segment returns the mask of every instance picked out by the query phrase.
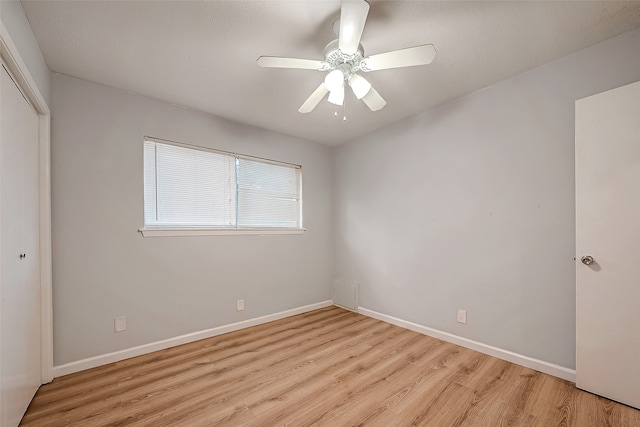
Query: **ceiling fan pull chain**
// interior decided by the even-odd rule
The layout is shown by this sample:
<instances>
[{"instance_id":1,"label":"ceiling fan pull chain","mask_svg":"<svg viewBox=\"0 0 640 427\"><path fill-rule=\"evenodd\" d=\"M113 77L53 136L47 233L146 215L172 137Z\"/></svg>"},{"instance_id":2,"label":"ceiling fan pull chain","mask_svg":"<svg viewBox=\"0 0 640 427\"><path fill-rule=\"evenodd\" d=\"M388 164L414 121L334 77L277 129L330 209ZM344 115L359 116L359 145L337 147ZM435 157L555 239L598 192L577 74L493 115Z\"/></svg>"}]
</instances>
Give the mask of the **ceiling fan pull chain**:
<instances>
[{"instance_id":1,"label":"ceiling fan pull chain","mask_svg":"<svg viewBox=\"0 0 640 427\"><path fill-rule=\"evenodd\" d=\"M345 100L343 102L343 121L346 121L347 120L346 113L346 97Z\"/></svg>"}]
</instances>

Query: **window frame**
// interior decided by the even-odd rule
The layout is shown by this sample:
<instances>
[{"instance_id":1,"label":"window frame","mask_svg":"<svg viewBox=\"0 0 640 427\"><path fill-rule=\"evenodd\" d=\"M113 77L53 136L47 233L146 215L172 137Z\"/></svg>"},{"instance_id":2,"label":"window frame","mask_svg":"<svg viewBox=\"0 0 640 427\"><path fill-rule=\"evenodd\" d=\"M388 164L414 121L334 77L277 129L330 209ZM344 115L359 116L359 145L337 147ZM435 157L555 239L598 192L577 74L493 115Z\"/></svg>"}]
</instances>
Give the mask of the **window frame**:
<instances>
[{"instance_id":1,"label":"window frame","mask_svg":"<svg viewBox=\"0 0 640 427\"><path fill-rule=\"evenodd\" d=\"M290 235L303 234L306 230L303 226L303 209L302 166L296 164L215 149L203 147L144 135L142 147L144 153L145 141L175 146L198 151L210 152L233 157L237 159L242 159L292 168L298 170L298 181L300 202L300 208L299 228L291 227L256 227L238 226L237 217L235 226L206 227L172 226L149 226L145 224L144 209L145 204L144 183L145 168L143 160L143 227L137 230L145 237L165 237L190 236L235 235ZM235 204L239 203L236 198Z\"/></svg>"}]
</instances>

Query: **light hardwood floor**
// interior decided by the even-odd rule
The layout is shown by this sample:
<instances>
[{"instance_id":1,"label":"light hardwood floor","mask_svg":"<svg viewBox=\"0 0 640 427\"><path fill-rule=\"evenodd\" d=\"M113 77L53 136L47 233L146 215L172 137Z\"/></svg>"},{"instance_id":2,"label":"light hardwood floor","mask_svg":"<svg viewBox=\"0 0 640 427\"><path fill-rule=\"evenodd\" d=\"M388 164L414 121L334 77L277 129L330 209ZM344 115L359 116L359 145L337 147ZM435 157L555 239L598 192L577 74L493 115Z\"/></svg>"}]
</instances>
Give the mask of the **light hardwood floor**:
<instances>
[{"instance_id":1,"label":"light hardwood floor","mask_svg":"<svg viewBox=\"0 0 640 427\"><path fill-rule=\"evenodd\" d=\"M572 383L373 319L334 307L323 309L58 378L38 391L22 422L22 426L203 426L207 425L250 426L298 426L315 425L338 426L462 426L640 426L640 411L576 389Z\"/></svg>"}]
</instances>

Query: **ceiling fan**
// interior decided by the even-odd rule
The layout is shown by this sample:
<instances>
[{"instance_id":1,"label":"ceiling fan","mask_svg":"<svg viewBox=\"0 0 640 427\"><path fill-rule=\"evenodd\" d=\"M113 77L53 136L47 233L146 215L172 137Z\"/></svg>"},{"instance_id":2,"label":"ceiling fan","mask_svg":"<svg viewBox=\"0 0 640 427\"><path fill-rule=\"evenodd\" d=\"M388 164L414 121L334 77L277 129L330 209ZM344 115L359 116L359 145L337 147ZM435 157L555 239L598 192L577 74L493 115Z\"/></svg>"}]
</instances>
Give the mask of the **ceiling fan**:
<instances>
[{"instance_id":1,"label":"ceiling fan","mask_svg":"<svg viewBox=\"0 0 640 427\"><path fill-rule=\"evenodd\" d=\"M329 71L324 80L302 105L298 111L302 113L310 113L328 93L328 101L336 105L343 105L346 85L350 86L357 99L361 99L372 111L378 111L385 106L386 102L367 80L357 73L428 64L432 62L437 52L432 43L387 52L365 57L363 48L360 41L370 6L365 0L343 0L340 17L333 26L338 38L327 45L324 54L324 60L316 60L266 56L261 56L256 60L260 67L280 68L309 69L320 71Z\"/></svg>"}]
</instances>

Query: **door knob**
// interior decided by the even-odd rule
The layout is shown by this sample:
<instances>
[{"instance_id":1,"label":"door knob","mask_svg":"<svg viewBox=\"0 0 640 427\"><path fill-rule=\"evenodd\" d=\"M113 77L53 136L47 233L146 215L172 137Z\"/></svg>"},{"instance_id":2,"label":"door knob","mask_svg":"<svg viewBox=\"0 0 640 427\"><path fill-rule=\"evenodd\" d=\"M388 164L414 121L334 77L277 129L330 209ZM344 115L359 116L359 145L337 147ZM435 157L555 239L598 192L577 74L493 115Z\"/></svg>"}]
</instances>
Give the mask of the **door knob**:
<instances>
[{"instance_id":1,"label":"door knob","mask_svg":"<svg viewBox=\"0 0 640 427\"><path fill-rule=\"evenodd\" d=\"M594 258L592 256L588 255L585 255L581 257L581 262L586 265L590 265L595 262Z\"/></svg>"}]
</instances>

